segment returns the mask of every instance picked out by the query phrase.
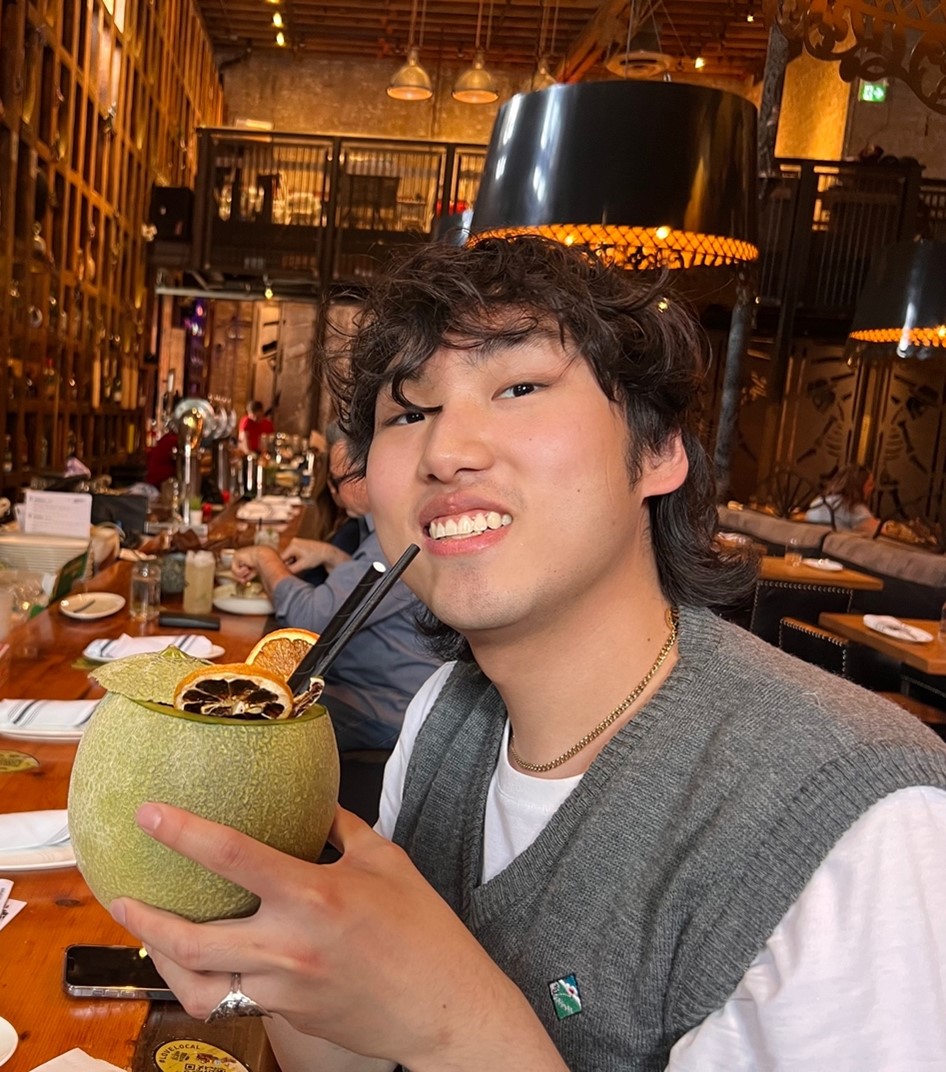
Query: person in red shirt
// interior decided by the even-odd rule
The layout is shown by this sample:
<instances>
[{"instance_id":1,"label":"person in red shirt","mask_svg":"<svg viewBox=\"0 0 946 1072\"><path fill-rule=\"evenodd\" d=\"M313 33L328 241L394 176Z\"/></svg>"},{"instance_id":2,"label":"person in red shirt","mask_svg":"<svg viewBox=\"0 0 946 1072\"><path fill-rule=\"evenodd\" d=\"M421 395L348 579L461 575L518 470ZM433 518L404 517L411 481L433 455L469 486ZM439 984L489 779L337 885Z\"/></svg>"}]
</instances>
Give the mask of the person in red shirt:
<instances>
[{"instance_id":1,"label":"person in red shirt","mask_svg":"<svg viewBox=\"0 0 946 1072\"><path fill-rule=\"evenodd\" d=\"M177 456L178 436L176 432L167 430L147 452L145 482L159 488L165 480L177 476Z\"/></svg>"},{"instance_id":2,"label":"person in red shirt","mask_svg":"<svg viewBox=\"0 0 946 1072\"><path fill-rule=\"evenodd\" d=\"M247 403L247 414L240 420L238 432L238 447L245 454L260 454L261 436L274 433L274 425L269 419L265 417L263 404L259 401L254 400Z\"/></svg>"}]
</instances>

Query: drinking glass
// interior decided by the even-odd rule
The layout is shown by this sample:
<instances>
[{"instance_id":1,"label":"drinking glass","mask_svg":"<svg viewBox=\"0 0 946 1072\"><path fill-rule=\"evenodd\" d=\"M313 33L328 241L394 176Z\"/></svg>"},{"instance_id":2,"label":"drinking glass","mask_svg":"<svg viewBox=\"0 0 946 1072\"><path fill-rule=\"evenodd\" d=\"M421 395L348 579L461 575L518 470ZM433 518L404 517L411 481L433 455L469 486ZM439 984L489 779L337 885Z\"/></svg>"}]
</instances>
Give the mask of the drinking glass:
<instances>
[{"instance_id":1,"label":"drinking glass","mask_svg":"<svg viewBox=\"0 0 946 1072\"><path fill-rule=\"evenodd\" d=\"M141 561L133 563L130 587L129 616L133 621L154 621L159 615L161 595L161 565L155 561Z\"/></svg>"},{"instance_id":2,"label":"drinking glass","mask_svg":"<svg viewBox=\"0 0 946 1072\"><path fill-rule=\"evenodd\" d=\"M802 560L801 543L799 537L791 537L786 541L784 558L787 565L793 567L801 565Z\"/></svg>"},{"instance_id":3,"label":"drinking glass","mask_svg":"<svg viewBox=\"0 0 946 1072\"><path fill-rule=\"evenodd\" d=\"M940 641L946 643L946 603L944 603L941 610L941 615L939 633L939 637Z\"/></svg>"},{"instance_id":4,"label":"drinking glass","mask_svg":"<svg viewBox=\"0 0 946 1072\"><path fill-rule=\"evenodd\" d=\"M216 562L212 551L187 551L185 566L185 578L183 600L184 612L190 614L206 614L212 610L214 581Z\"/></svg>"}]
</instances>

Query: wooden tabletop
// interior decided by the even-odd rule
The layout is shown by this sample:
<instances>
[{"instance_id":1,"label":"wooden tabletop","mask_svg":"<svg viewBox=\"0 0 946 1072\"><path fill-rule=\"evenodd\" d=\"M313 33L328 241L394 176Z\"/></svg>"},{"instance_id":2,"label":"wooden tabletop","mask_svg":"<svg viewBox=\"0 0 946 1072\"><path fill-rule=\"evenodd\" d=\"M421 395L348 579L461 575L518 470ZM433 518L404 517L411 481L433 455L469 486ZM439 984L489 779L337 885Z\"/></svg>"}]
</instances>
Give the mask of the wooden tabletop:
<instances>
[{"instance_id":1,"label":"wooden tabletop","mask_svg":"<svg viewBox=\"0 0 946 1072\"><path fill-rule=\"evenodd\" d=\"M150 1015L148 1001L74 999L63 995L61 980L64 949L74 943L131 945L134 941L93 898L78 871L74 868L3 874L14 881L12 898L27 901L26 907L0 933L0 1016L12 1023L21 1041L3 1072L24 1072L76 1046L121 1068L154 1068L134 1052ZM101 696L101 690L90 681L79 660L82 650L95 638L143 634L180 633L180 629L160 629L155 622L145 624L129 621L126 607L113 616L89 622L69 619L55 605L17 628L9 635L8 678L0 693L8 697L68 699ZM0 751L24 752L38 760L39 767L25 772L0 774L0 813L65 808L75 745L25 741L0 735ZM204 634L225 649L221 661L242 661L263 630L266 617L221 614L221 631ZM84 585L87 589L128 594L130 563L119 562ZM179 599L166 604L180 608ZM243 1026L243 1020L224 1023ZM208 1039L206 1033L190 1036Z\"/></svg>"},{"instance_id":2,"label":"wooden tabletop","mask_svg":"<svg viewBox=\"0 0 946 1072\"><path fill-rule=\"evenodd\" d=\"M826 612L819 615L819 625L849 639L875 649L906 664L931 674L946 675L946 643L939 638L939 621L908 618L899 619L907 624L924 630L933 636L933 641L920 643L897 639L878 632L865 625L863 615L831 613Z\"/></svg>"},{"instance_id":3,"label":"wooden tabletop","mask_svg":"<svg viewBox=\"0 0 946 1072\"><path fill-rule=\"evenodd\" d=\"M765 556L760 561L759 577L763 579L808 584L825 584L854 589L878 591L884 589L883 579L846 567L839 570L825 570L802 563L797 565L789 565L783 557Z\"/></svg>"}]
</instances>

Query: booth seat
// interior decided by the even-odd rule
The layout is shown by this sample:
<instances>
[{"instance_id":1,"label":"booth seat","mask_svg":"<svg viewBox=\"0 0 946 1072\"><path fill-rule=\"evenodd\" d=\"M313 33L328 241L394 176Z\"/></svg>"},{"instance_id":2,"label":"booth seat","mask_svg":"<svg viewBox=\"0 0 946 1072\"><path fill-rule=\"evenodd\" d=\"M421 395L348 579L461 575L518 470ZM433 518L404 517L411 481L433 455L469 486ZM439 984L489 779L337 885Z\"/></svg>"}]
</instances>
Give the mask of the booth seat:
<instances>
[{"instance_id":1,"label":"booth seat","mask_svg":"<svg viewBox=\"0 0 946 1072\"><path fill-rule=\"evenodd\" d=\"M851 607L852 612L861 613L888 614L903 618L921 618L939 620L942 606L946 598L946 556L881 538L873 539L852 533L831 533L824 539L822 554L852 568L883 579L884 587L881 591L855 590Z\"/></svg>"},{"instance_id":2,"label":"booth seat","mask_svg":"<svg viewBox=\"0 0 946 1072\"><path fill-rule=\"evenodd\" d=\"M808 557L820 557L824 540L834 532L830 525L791 521L747 508L735 509L721 504L718 508L719 526L721 531L737 532L750 536L766 547L767 553L781 556L790 537L798 538L801 553Z\"/></svg>"}]
</instances>

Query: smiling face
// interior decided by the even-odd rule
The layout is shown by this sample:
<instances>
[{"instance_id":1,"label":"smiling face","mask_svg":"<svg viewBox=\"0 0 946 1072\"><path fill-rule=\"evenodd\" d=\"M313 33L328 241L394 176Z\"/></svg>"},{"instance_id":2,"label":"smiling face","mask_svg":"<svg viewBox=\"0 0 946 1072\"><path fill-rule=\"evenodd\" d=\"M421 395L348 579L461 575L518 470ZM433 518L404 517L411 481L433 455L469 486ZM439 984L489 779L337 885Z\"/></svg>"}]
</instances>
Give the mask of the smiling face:
<instances>
[{"instance_id":1,"label":"smiling face","mask_svg":"<svg viewBox=\"0 0 946 1072\"><path fill-rule=\"evenodd\" d=\"M658 585L647 533L646 497L678 487L686 475L686 461L677 441L664 458L646 461L641 479L632 487L627 470L628 433L622 408L606 398L586 361L563 347L557 334L536 332L516 344L500 343L478 350L440 348L403 388L410 405L402 407L388 393L379 398L367 469L368 491L380 539L388 557L395 558L413 541L423 549L407 575L408 583L438 618L464 634L474 647L488 637L515 640L567 618L572 628L598 628L612 610L626 614L628 594Z\"/></svg>"}]
</instances>

